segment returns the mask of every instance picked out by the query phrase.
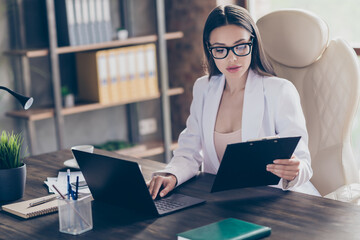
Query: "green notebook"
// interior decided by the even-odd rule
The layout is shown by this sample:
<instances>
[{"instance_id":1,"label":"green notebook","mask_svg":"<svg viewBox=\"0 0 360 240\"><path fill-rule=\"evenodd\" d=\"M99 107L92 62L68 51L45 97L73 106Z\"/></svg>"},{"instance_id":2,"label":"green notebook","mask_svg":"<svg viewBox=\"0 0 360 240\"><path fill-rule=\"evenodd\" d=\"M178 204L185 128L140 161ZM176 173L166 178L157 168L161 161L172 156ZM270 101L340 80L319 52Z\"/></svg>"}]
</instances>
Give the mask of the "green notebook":
<instances>
[{"instance_id":1,"label":"green notebook","mask_svg":"<svg viewBox=\"0 0 360 240\"><path fill-rule=\"evenodd\" d=\"M197 228L184 232L177 234L179 240L226 240L251 239L259 239L271 235L271 228L255 224L232 218L227 219L223 220L210 224Z\"/></svg>"}]
</instances>

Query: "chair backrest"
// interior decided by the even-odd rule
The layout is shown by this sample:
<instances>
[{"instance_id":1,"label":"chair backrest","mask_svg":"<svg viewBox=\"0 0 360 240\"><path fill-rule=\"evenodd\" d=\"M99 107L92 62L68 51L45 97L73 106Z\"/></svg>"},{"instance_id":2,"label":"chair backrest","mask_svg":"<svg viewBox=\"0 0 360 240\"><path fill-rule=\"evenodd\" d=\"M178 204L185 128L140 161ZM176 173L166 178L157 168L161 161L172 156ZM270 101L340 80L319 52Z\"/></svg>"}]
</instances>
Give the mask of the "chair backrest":
<instances>
[{"instance_id":1,"label":"chair backrest","mask_svg":"<svg viewBox=\"0 0 360 240\"><path fill-rule=\"evenodd\" d=\"M290 80L296 87L300 95L309 135L309 147L312 159L313 177L311 181L323 196L343 185L359 181L359 174L358 165L353 155L350 141L352 124L358 104L360 91L359 86L360 75L358 59L354 51L344 40L337 38L329 41L329 33L327 25L321 18L307 11L295 9L286 9L270 13L259 19L257 23L266 53L270 60L277 76Z\"/></svg>"}]
</instances>

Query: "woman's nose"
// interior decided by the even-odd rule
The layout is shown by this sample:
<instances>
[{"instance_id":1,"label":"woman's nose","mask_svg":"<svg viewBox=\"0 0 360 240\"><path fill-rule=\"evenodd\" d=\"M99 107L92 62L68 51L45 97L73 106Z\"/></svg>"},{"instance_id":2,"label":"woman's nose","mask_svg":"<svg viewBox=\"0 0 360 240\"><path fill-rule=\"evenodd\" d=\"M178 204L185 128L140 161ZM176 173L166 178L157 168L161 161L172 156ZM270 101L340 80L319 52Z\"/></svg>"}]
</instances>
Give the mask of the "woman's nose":
<instances>
[{"instance_id":1,"label":"woman's nose","mask_svg":"<svg viewBox=\"0 0 360 240\"><path fill-rule=\"evenodd\" d=\"M230 51L227 57L229 61L236 61L237 60L237 56L231 51Z\"/></svg>"}]
</instances>

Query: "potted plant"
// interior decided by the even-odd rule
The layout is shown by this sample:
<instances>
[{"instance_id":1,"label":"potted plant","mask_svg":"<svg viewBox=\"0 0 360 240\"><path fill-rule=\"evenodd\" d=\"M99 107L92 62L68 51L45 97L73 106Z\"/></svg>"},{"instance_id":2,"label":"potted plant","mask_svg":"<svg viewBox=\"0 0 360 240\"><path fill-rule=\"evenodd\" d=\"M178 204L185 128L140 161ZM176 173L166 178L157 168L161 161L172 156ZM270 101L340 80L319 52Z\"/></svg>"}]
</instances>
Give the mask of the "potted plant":
<instances>
[{"instance_id":1,"label":"potted plant","mask_svg":"<svg viewBox=\"0 0 360 240\"><path fill-rule=\"evenodd\" d=\"M75 100L73 92L72 94L71 92L67 86L63 86L61 89L61 93L63 98L63 106L66 108L73 107L75 104Z\"/></svg>"},{"instance_id":2,"label":"potted plant","mask_svg":"<svg viewBox=\"0 0 360 240\"><path fill-rule=\"evenodd\" d=\"M24 164L23 159L24 158L20 158L23 141L21 134L16 134L2 131L0 138L0 201L9 201L18 199L22 197L25 189L26 177L26 164Z\"/></svg>"}]
</instances>

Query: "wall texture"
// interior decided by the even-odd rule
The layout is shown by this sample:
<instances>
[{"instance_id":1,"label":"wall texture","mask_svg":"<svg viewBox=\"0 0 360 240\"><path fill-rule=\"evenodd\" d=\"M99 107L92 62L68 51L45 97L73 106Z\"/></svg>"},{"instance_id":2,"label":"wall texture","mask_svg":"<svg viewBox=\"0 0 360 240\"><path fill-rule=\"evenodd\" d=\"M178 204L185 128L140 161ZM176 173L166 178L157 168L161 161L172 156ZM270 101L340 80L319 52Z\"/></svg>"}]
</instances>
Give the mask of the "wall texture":
<instances>
[{"instance_id":1,"label":"wall texture","mask_svg":"<svg viewBox=\"0 0 360 240\"><path fill-rule=\"evenodd\" d=\"M204 70L203 65L204 61L204 57L202 45L202 33L205 22L208 15L211 10L216 7L217 0L199 0L195 1L189 0L178 1L166 0L166 11L167 27L168 31L183 31L184 35L183 39L168 42L169 76L171 86L176 87L184 87L185 93L179 96L171 98L173 133L173 139L176 140L179 134L185 127L186 120L189 114L190 105L192 100L192 88L196 79L204 75Z\"/></svg>"},{"instance_id":2,"label":"wall texture","mask_svg":"<svg viewBox=\"0 0 360 240\"><path fill-rule=\"evenodd\" d=\"M9 38L8 29L7 10L6 6L5 1L0 1L0 53L0 85L13 89L15 86L14 79L11 68L10 61L9 57L6 56L2 53L9 48ZM17 104L12 96L4 91L0 90L0 130L8 130L18 132L21 128L16 121L5 116L6 112L18 106L14 105Z\"/></svg>"},{"instance_id":3,"label":"wall texture","mask_svg":"<svg viewBox=\"0 0 360 240\"><path fill-rule=\"evenodd\" d=\"M65 144L64 148L69 148L74 145L85 144L100 144L110 140L128 140L129 131L128 127L127 110L125 106L120 106L111 108L72 115L64 117L65 133L64 131ZM2 53L17 46L19 41L14 36L15 23L11 21L16 6L14 1L0 1L0 45L0 84L23 93L23 86L21 86L21 79L16 79L15 73L20 73L20 69L15 68L16 61L13 61ZM28 48L44 48L48 47L46 20L46 10L45 1L31 0L26 0L24 13L27 24L26 35L27 39L26 44ZM30 59L31 71L31 86L30 93L34 98L34 103L32 108L51 107L53 105L51 80L48 57ZM5 116L5 112L20 109L19 105L11 95L1 91L0 94L0 128L8 131L23 132L26 134L25 122L21 120L17 120ZM37 138L36 140L38 147L38 154L56 150L55 131L54 119L47 119L35 122ZM161 138L161 129L160 125L161 117L159 109L159 102L155 100L142 103L138 103L133 106L138 110L138 119L153 117L155 115L158 125L156 133L140 137L138 141L145 141L149 139L157 139ZM60 55L60 69L62 85L68 85L72 91L77 92L75 60L74 54L67 54L65 55ZM119 6L118 1L111 1L112 7L112 21L115 22L119 21ZM119 26L119 22L113 25L113 31ZM25 145L28 145L25 134Z\"/></svg>"},{"instance_id":4,"label":"wall texture","mask_svg":"<svg viewBox=\"0 0 360 240\"><path fill-rule=\"evenodd\" d=\"M180 132L184 129L186 120L188 116L190 104L192 100L192 89L194 81L204 74L203 67L202 32L207 15L218 3L214 0L200 0L196 1L186 0L178 1L166 0L167 31L184 31L184 38L177 40L168 41L168 55L170 87L182 87L186 90L183 95L171 97L172 110L173 140L177 139ZM121 106L114 108L84 113L65 117L65 148L80 144L98 144L108 140L119 139L126 140L128 135L126 112L126 107ZM34 106L52 105L52 93L50 79L49 64L47 58L38 58L31 61L32 88L31 93L35 98ZM25 131L25 122L5 117L5 112L18 108L17 104L10 95L0 92L0 128L16 132ZM39 149L39 153L47 152L56 150L54 121L49 119L36 122L37 142ZM139 119L151 117L155 111L158 122L158 132L152 135L142 137L139 141L145 141L152 138L161 138L159 101L138 104L136 107L139 111ZM16 89L22 89L22 86L17 86L9 58L0 54L0 84ZM0 1L0 32L8 33L8 10L4 1ZM74 69L64 67L61 74L71 77L62 77L62 81L71 84L73 89L77 90L71 76L75 76ZM7 34L0 34L0 53L9 49L11 42ZM72 61L70 56L64 57L66 62ZM111 10L118 11L118 5ZM120 18L114 15L113 20ZM39 43L32 38L34 44ZM48 42L44 41L42 45Z\"/></svg>"}]
</instances>

